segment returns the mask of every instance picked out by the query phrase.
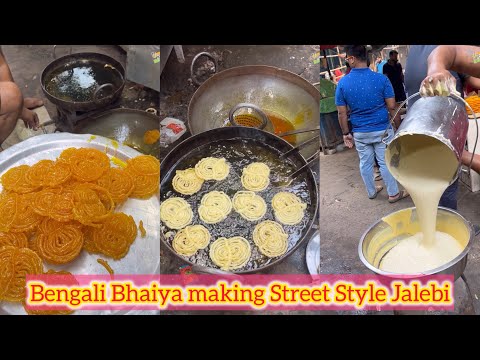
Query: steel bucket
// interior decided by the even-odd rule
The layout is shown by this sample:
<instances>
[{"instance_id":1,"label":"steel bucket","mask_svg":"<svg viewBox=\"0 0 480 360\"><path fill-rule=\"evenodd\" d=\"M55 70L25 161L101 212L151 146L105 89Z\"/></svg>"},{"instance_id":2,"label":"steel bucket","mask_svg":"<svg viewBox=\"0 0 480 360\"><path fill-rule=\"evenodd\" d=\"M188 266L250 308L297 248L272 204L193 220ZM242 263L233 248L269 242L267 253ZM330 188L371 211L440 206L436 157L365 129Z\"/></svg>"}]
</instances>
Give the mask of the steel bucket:
<instances>
[{"instance_id":1,"label":"steel bucket","mask_svg":"<svg viewBox=\"0 0 480 360\"><path fill-rule=\"evenodd\" d=\"M387 146L385 156L386 162L389 169L393 176L398 180L397 169L402 160L402 156L407 150L406 142L408 137L415 136L420 142L425 137L433 138L439 141L449 148L455 155L458 161L458 166L454 171L452 168L452 178L450 183L452 183L457 179L461 166L461 157L464 149L468 128L468 120L465 106L460 99L436 96L434 97L422 98L416 101L412 107L408 109L407 114L393 138Z\"/></svg>"},{"instance_id":2,"label":"steel bucket","mask_svg":"<svg viewBox=\"0 0 480 360\"><path fill-rule=\"evenodd\" d=\"M409 279L418 278L429 275L433 275L446 274L453 275L455 280L459 278L463 273L467 263L467 256L475 236L470 223L456 211L446 208L438 207L436 230L444 232L454 237L464 246L464 250L455 258L442 266L433 269L420 274L404 275L384 271L379 268L383 257L386 253L404 239L420 231L420 226L415 206L394 212L388 215L371 226L363 235L360 240L358 247L358 252L360 259L366 267L377 274L395 278ZM397 224L393 229L387 222Z\"/></svg>"}]
</instances>

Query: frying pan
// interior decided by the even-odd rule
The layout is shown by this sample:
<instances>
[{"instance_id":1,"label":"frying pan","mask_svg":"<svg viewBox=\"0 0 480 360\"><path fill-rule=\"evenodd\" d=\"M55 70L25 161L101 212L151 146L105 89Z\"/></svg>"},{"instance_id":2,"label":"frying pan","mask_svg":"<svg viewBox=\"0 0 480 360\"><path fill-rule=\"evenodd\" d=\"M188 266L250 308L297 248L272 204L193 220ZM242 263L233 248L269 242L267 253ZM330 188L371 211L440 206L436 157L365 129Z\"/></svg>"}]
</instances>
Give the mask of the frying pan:
<instances>
[{"instance_id":1,"label":"frying pan","mask_svg":"<svg viewBox=\"0 0 480 360\"><path fill-rule=\"evenodd\" d=\"M109 110L87 118L75 124L73 132L79 134L95 134L115 140L119 143L127 145L145 154L159 157L159 140L152 145L145 144L143 138L144 134L147 130L158 129L159 127L160 118L153 114L145 111L121 108Z\"/></svg>"},{"instance_id":2,"label":"frying pan","mask_svg":"<svg viewBox=\"0 0 480 360\"><path fill-rule=\"evenodd\" d=\"M280 159L280 155L294 148L291 144L271 133L251 127L226 127L209 130L186 139L167 154L161 163L161 182L160 197L161 201L176 196L185 199L192 207L194 215L192 224L202 224L208 229L212 237L210 244L219 237L243 236L251 244L252 254L249 262L243 267L231 272L242 274L262 271L282 261L294 252L305 240L315 220L318 209L318 190L312 170L308 168L289 185L285 187L276 187L272 185L278 177L284 177L307 163L305 159L297 150L293 152L285 159ZM203 195L213 190L224 191L231 199L237 191L243 190L240 179L242 168L256 161L267 163L271 170L270 179L272 184L265 190L258 193L267 202L267 213L260 221L250 222L244 219L233 210L225 220L216 224L205 224L199 219L197 210ZM272 197L281 190L295 193L307 206L303 220L300 224L291 226L282 225L289 236L288 250L283 256L269 259L261 254L252 240L254 226L261 221L274 219L271 203ZM229 176L223 181L205 181L200 191L190 196L183 195L174 191L171 184L176 171L192 167L203 157L226 157L231 166ZM183 261L196 266L217 270L219 269L210 259L208 255L209 247L188 258L177 254L171 246L176 231L161 223L161 234L162 246L167 247L172 253Z\"/></svg>"},{"instance_id":3,"label":"frying pan","mask_svg":"<svg viewBox=\"0 0 480 360\"><path fill-rule=\"evenodd\" d=\"M125 83L125 71L123 67L119 62L108 56L97 53L77 53L61 57L53 61L42 70L41 79L41 86L44 93L48 100L63 109L71 111L92 111L103 107L116 101L121 94ZM96 82L95 89L92 95L86 100L77 101L71 100L59 89L54 92L52 82L56 78L61 74L65 77L74 77L78 80L77 83L80 84L85 80L85 76L78 74L77 70L84 68L91 68ZM68 81L68 84L76 84L72 81Z\"/></svg>"}]
</instances>

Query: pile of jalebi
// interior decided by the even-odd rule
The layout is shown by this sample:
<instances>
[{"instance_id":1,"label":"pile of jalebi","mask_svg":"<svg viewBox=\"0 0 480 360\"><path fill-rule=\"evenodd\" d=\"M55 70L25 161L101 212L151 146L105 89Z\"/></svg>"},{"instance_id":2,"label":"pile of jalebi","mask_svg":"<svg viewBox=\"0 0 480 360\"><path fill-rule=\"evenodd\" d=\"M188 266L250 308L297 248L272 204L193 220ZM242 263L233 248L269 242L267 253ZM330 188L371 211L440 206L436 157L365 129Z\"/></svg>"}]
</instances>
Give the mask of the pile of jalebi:
<instances>
[{"instance_id":1,"label":"pile of jalebi","mask_svg":"<svg viewBox=\"0 0 480 360\"><path fill-rule=\"evenodd\" d=\"M103 254L117 260L126 256L137 235L137 226L132 216L119 212L115 212L115 207L131 197L146 199L157 193L159 189L160 163L155 157L144 155L128 160L126 168L115 168L110 166L110 159L104 152L90 148L68 148L62 152L58 160L43 160L31 165L21 165L10 169L0 177L3 190L0 194L0 300L15 301L21 302L25 300L25 275L30 274L44 274L42 260L49 264L61 265L70 263L78 257L83 249L91 253ZM32 314L53 313L70 313L68 311L27 311Z\"/></svg>"},{"instance_id":2,"label":"pile of jalebi","mask_svg":"<svg viewBox=\"0 0 480 360\"><path fill-rule=\"evenodd\" d=\"M147 155L144 155L128 160L126 170L132 177L134 184L134 188L131 197L139 198L143 199L148 198L157 193L159 189L160 165L159 160L152 156Z\"/></svg>"},{"instance_id":3,"label":"pile of jalebi","mask_svg":"<svg viewBox=\"0 0 480 360\"><path fill-rule=\"evenodd\" d=\"M470 106L476 114L480 113L480 97L477 95L473 95L465 98L465 100ZM472 115L472 113L469 107L467 106L466 105L466 110L468 115Z\"/></svg>"}]
</instances>

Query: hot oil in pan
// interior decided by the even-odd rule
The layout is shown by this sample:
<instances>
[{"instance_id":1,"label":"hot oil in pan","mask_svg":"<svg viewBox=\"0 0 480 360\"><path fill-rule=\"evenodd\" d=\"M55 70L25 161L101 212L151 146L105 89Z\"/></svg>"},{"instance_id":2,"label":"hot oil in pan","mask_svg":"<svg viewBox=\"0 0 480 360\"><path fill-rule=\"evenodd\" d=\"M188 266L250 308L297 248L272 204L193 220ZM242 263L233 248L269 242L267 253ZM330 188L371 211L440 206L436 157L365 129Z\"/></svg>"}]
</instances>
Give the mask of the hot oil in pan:
<instances>
[{"instance_id":1,"label":"hot oil in pan","mask_svg":"<svg viewBox=\"0 0 480 360\"><path fill-rule=\"evenodd\" d=\"M90 62L80 65L77 63L68 64L63 67L52 72L46 80L46 90L52 95L58 98L66 101L83 102L92 101L95 90L100 86L107 83L113 83L114 89L107 87L100 91L97 97L100 98L110 94L121 86L122 78L121 74L114 68L110 65L104 63L94 62Z\"/></svg>"},{"instance_id":2,"label":"hot oil in pan","mask_svg":"<svg viewBox=\"0 0 480 360\"><path fill-rule=\"evenodd\" d=\"M272 124L273 125L274 133L278 135L278 134L287 132L295 130L293 124L284 117L276 113L265 111L265 112ZM296 144L296 135L289 135L291 136L287 136L283 137L284 139L292 144Z\"/></svg>"},{"instance_id":3,"label":"hot oil in pan","mask_svg":"<svg viewBox=\"0 0 480 360\"><path fill-rule=\"evenodd\" d=\"M205 157L225 157L231 166L229 175L224 181L206 181L199 192L191 196L181 195L173 190L171 183L175 172L170 173L162 182L161 200L165 200L173 196L182 197L191 205L194 214L192 225L203 224L211 233L211 243L220 237L226 237L241 236L247 239L251 244L252 254L250 260L245 267L235 270L236 272L252 270L264 266L278 258L268 258L260 253L254 243L252 237L255 226L260 222L266 220L275 220L271 203L273 196L280 191L288 191L297 195L307 206L303 220L300 224L292 226L282 225L289 236L288 250L292 249L301 238L311 219L312 206L308 186L304 176L299 176L288 188L277 188L270 185L266 190L256 193L264 198L267 204L267 213L260 221L250 222L244 219L233 210L225 221L215 224L206 224L201 221L198 215L198 207L203 196L210 191L223 191L232 199L236 192L243 190L241 179L242 169L252 162L264 162L270 167L271 171L270 177L271 181L285 176L295 171L295 165L288 160L279 160L280 151L254 141L246 141L242 139L233 139L206 145L198 148L180 160L175 170L181 170L193 167L201 159ZM210 259L208 254L209 246L188 258L191 262L208 267L218 268ZM170 233L167 240L170 246L176 232L169 229L162 224L162 234Z\"/></svg>"}]
</instances>

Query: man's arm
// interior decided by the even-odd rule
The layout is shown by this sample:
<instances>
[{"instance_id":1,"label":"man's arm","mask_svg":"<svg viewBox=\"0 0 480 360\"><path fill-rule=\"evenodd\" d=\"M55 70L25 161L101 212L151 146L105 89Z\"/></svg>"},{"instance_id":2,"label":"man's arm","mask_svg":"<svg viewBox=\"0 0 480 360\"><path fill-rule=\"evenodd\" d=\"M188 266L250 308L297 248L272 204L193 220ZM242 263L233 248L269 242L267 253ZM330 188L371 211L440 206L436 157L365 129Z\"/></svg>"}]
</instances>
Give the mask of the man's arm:
<instances>
[{"instance_id":1,"label":"man's arm","mask_svg":"<svg viewBox=\"0 0 480 360\"><path fill-rule=\"evenodd\" d=\"M394 114L395 114L397 105L394 96L393 98L389 98L385 99L385 102L387 106L387 108L389 112L390 118L393 118ZM400 116L398 113L397 115L393 120L396 128L397 130L400 125Z\"/></svg>"},{"instance_id":2,"label":"man's arm","mask_svg":"<svg viewBox=\"0 0 480 360\"><path fill-rule=\"evenodd\" d=\"M350 132L349 129L348 123L347 108L346 106L337 106L338 114L339 121L342 132L345 145L349 148L352 148L354 144L353 137Z\"/></svg>"},{"instance_id":3,"label":"man's arm","mask_svg":"<svg viewBox=\"0 0 480 360\"><path fill-rule=\"evenodd\" d=\"M462 154L462 158L461 160L463 165L470 166L470 162L472 161L472 153L468 152L465 149ZM472 166L471 168L478 173L480 173L480 155L476 154L475 154L473 159Z\"/></svg>"},{"instance_id":4,"label":"man's arm","mask_svg":"<svg viewBox=\"0 0 480 360\"><path fill-rule=\"evenodd\" d=\"M6 61L0 46L0 82L3 81L8 81L13 82L14 80L8 65Z\"/></svg>"},{"instance_id":5,"label":"man's arm","mask_svg":"<svg viewBox=\"0 0 480 360\"><path fill-rule=\"evenodd\" d=\"M400 68L401 79L402 83L406 82L404 80L404 75L402 66L399 62L398 64Z\"/></svg>"},{"instance_id":6,"label":"man's arm","mask_svg":"<svg viewBox=\"0 0 480 360\"><path fill-rule=\"evenodd\" d=\"M465 83L469 85L471 87L477 90L480 90L480 78L478 78L471 76L469 76L465 78Z\"/></svg>"},{"instance_id":7,"label":"man's arm","mask_svg":"<svg viewBox=\"0 0 480 360\"><path fill-rule=\"evenodd\" d=\"M432 52L428 58L428 70L426 78L422 82L420 90L422 96L434 96L438 95L445 96L455 92L456 81L449 71L450 70L470 75L474 77L480 77L480 47L457 45L440 45Z\"/></svg>"}]
</instances>

